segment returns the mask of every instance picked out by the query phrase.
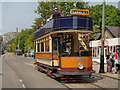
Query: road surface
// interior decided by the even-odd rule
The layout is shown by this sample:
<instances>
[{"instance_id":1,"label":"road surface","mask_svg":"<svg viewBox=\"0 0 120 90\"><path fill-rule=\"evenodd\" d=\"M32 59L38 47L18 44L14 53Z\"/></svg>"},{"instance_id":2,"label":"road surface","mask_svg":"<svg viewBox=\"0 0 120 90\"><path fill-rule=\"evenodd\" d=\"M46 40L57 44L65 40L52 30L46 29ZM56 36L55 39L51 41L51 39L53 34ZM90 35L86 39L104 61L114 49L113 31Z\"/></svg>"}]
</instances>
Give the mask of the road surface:
<instances>
[{"instance_id":1,"label":"road surface","mask_svg":"<svg viewBox=\"0 0 120 90\"><path fill-rule=\"evenodd\" d=\"M94 88L92 89L99 88L118 88L118 80L113 79L106 77L96 75L92 75L95 76L95 81L93 82L84 82L68 83L61 83L57 81L56 80L49 77L45 74L37 71L35 68L35 65L32 63L34 63L34 59L28 58L21 56L16 56L12 53L7 53L3 56L2 63L2 88L65 88L69 89L74 88Z\"/></svg>"}]
</instances>

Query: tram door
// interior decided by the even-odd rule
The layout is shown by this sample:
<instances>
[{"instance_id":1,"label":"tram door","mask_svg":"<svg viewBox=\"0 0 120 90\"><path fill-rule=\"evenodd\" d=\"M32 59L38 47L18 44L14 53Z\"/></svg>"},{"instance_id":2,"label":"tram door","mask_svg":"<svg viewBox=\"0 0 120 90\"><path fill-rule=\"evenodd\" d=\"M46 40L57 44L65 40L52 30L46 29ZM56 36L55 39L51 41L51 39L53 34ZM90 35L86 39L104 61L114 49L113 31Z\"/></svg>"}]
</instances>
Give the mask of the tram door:
<instances>
[{"instance_id":1,"label":"tram door","mask_svg":"<svg viewBox=\"0 0 120 90\"><path fill-rule=\"evenodd\" d=\"M60 37L53 37L52 41L53 40L52 46L53 58L54 59L59 59L61 54L61 48Z\"/></svg>"}]
</instances>

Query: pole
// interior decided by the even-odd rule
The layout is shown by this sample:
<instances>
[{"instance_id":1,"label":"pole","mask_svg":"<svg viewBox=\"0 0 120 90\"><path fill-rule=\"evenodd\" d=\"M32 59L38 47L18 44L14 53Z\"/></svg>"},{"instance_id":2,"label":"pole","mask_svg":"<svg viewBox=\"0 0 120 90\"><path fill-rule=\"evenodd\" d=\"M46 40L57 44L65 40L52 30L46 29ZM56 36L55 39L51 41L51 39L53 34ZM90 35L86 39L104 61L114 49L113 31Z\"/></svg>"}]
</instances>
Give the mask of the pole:
<instances>
[{"instance_id":1,"label":"pole","mask_svg":"<svg viewBox=\"0 0 120 90\"><path fill-rule=\"evenodd\" d=\"M103 2L103 10L102 23L102 31L101 44L101 49L100 62L100 68L99 73L104 73L104 41L105 27L105 0Z\"/></svg>"}]
</instances>

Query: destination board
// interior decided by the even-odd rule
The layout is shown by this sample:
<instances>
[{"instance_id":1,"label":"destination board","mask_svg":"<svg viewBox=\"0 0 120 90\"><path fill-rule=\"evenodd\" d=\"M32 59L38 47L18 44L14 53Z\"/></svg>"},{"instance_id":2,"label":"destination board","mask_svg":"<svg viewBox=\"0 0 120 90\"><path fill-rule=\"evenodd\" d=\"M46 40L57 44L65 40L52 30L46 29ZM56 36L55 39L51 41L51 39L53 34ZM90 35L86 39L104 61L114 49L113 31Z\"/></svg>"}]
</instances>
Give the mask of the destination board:
<instances>
[{"instance_id":1,"label":"destination board","mask_svg":"<svg viewBox=\"0 0 120 90\"><path fill-rule=\"evenodd\" d=\"M76 9L71 9L70 12L71 15L78 15L89 16L89 10Z\"/></svg>"}]
</instances>

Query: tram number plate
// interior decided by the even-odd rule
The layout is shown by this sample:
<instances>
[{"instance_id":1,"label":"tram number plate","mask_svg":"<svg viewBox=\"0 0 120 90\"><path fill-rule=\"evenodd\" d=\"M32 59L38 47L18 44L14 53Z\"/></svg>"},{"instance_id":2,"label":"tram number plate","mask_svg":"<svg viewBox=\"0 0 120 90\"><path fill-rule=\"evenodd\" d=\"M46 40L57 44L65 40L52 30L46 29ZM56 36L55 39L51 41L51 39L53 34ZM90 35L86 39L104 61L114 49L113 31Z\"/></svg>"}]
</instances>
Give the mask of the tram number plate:
<instances>
[{"instance_id":1,"label":"tram number plate","mask_svg":"<svg viewBox=\"0 0 120 90\"><path fill-rule=\"evenodd\" d=\"M85 59L83 58L75 58L75 62L85 62Z\"/></svg>"}]
</instances>

